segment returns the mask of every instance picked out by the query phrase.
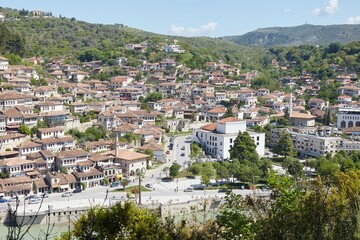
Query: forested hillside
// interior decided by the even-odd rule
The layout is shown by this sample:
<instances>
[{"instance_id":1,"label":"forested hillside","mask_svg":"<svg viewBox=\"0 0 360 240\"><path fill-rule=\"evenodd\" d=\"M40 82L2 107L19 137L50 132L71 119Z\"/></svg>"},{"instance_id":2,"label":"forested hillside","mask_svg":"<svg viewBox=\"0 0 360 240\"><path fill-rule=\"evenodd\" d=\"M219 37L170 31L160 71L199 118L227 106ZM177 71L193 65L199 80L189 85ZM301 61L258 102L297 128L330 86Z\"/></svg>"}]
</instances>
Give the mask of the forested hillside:
<instances>
[{"instance_id":1,"label":"forested hillside","mask_svg":"<svg viewBox=\"0 0 360 240\"><path fill-rule=\"evenodd\" d=\"M111 62L118 57L127 57L134 60L144 57L150 60L157 61L166 55L161 51L161 46L167 43L171 43L175 39L179 40L179 44L186 50L186 54L177 55L177 62L184 63L193 68L202 67L206 61L216 61L220 60L231 63L242 63L251 60L251 64L255 67L261 65L262 58L269 57L264 49L237 45L224 40L204 37L189 38L183 37L166 36L147 32L128 27L121 24L112 25L94 24L78 21L74 18L39 17L35 17L26 15L26 11L19 11L7 9L1 9L7 16L11 16L10 21L5 21L4 25L12 32L21 33L25 43L25 48L21 55L28 56L57 57L77 58L86 51L90 51L94 57L90 60L99 60ZM149 46L148 51L143 54L138 54L131 51L126 51L125 46L129 43L147 43Z\"/></svg>"},{"instance_id":2,"label":"forested hillside","mask_svg":"<svg viewBox=\"0 0 360 240\"><path fill-rule=\"evenodd\" d=\"M333 42L346 43L360 40L360 25L335 25L321 26L307 24L293 27L279 27L263 28L244 34L245 35L223 37L225 39L240 44L265 47L282 46L288 46L303 45L307 44L312 45L327 45Z\"/></svg>"}]
</instances>

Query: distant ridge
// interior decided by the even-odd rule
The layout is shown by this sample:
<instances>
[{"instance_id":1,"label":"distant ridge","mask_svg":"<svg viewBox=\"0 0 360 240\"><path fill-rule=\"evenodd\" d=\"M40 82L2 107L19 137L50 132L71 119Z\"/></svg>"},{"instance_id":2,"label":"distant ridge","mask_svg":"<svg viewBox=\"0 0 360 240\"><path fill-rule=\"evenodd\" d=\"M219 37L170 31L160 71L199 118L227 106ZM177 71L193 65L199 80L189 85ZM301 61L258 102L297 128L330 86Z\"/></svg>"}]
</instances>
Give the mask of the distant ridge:
<instances>
[{"instance_id":1,"label":"distant ridge","mask_svg":"<svg viewBox=\"0 0 360 240\"><path fill-rule=\"evenodd\" d=\"M315 25L305 24L300 26L288 27L277 27L263 28L244 34L245 35L228 36L222 38L238 44L265 47L282 46L291 46L308 44L311 45L327 45L332 42L347 43L353 41L360 41L360 25L351 25L347 24L341 25Z\"/></svg>"}]
</instances>

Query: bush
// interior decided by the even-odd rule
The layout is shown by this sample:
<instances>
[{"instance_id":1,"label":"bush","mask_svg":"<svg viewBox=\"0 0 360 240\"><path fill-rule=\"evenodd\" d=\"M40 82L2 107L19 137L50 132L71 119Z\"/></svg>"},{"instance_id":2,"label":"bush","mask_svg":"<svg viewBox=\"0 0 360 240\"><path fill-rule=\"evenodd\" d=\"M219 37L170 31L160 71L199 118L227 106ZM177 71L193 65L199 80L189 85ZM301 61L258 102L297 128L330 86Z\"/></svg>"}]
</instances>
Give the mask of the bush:
<instances>
[{"instance_id":1,"label":"bush","mask_svg":"<svg viewBox=\"0 0 360 240\"><path fill-rule=\"evenodd\" d=\"M86 184L84 182L80 182L81 187L82 185L82 187L83 192L86 188Z\"/></svg>"},{"instance_id":2,"label":"bush","mask_svg":"<svg viewBox=\"0 0 360 240\"><path fill-rule=\"evenodd\" d=\"M194 165L190 167L190 172L191 170L192 174L196 175L200 174L201 171L201 167L198 165Z\"/></svg>"},{"instance_id":3,"label":"bush","mask_svg":"<svg viewBox=\"0 0 360 240\"><path fill-rule=\"evenodd\" d=\"M104 180L104 185L107 186L109 185L109 181L107 177L108 176L104 176L103 182Z\"/></svg>"}]
</instances>

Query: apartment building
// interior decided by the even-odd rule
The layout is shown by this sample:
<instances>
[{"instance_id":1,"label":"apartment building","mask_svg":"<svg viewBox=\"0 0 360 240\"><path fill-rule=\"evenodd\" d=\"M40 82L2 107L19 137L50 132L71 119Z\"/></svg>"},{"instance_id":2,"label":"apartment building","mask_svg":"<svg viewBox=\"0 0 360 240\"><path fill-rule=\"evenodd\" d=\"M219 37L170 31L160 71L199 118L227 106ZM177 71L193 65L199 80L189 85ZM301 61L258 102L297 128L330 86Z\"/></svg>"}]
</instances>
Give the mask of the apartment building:
<instances>
[{"instance_id":1,"label":"apartment building","mask_svg":"<svg viewBox=\"0 0 360 240\"><path fill-rule=\"evenodd\" d=\"M348 107L350 108L341 108L338 110L337 127L340 128L350 128L356 126L360 126L360 109L358 108L354 108Z\"/></svg>"},{"instance_id":2,"label":"apartment building","mask_svg":"<svg viewBox=\"0 0 360 240\"><path fill-rule=\"evenodd\" d=\"M246 131L246 121L240 120L233 117L229 117L213 123L204 126L199 129L193 129L193 138L197 143L201 144L206 154L223 159L230 159L230 155L229 151L234 144L234 142L239 132L243 132ZM256 133L247 131L254 141L258 155L263 157L265 149L265 133Z\"/></svg>"},{"instance_id":3,"label":"apartment building","mask_svg":"<svg viewBox=\"0 0 360 240\"><path fill-rule=\"evenodd\" d=\"M278 141L282 132L287 131L290 135L293 142L298 155L302 157L311 156L311 157L324 156L328 154L332 155L336 154L339 150L349 151L356 150L360 150L360 141L353 141L348 139L344 139L339 136L322 136L315 133L310 133L290 131L286 129L271 129L271 142L274 146Z\"/></svg>"}]
</instances>

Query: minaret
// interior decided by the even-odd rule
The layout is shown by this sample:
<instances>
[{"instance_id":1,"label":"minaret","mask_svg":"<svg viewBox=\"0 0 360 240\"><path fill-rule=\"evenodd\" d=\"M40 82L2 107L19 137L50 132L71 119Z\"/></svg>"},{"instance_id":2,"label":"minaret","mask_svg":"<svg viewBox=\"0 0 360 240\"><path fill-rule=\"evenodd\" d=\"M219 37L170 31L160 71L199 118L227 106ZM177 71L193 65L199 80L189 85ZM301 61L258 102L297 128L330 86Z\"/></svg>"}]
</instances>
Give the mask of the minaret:
<instances>
[{"instance_id":1,"label":"minaret","mask_svg":"<svg viewBox=\"0 0 360 240\"><path fill-rule=\"evenodd\" d=\"M292 92L290 92L289 108L289 116L291 119L292 113Z\"/></svg>"},{"instance_id":2,"label":"minaret","mask_svg":"<svg viewBox=\"0 0 360 240\"><path fill-rule=\"evenodd\" d=\"M115 163L119 162L118 161L118 153L119 149L118 136L118 131L116 131L115 134Z\"/></svg>"}]
</instances>

